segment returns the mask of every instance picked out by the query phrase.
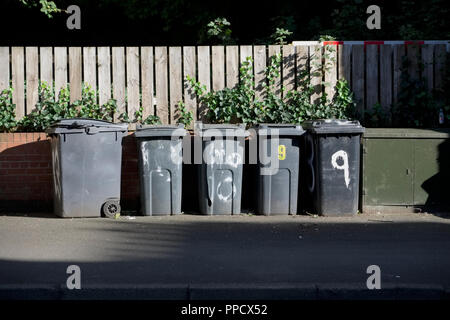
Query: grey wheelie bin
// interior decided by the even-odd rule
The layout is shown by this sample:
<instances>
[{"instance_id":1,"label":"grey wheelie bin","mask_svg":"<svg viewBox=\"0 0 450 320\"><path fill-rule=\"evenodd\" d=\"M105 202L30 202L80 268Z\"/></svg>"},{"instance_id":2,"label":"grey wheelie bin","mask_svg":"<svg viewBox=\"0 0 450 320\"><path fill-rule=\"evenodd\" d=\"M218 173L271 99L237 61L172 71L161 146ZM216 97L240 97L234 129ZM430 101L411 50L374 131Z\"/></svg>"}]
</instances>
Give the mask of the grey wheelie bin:
<instances>
[{"instance_id":1,"label":"grey wheelie bin","mask_svg":"<svg viewBox=\"0 0 450 320\"><path fill-rule=\"evenodd\" d=\"M139 159L140 184L141 188L141 208L142 214L146 216L157 215L173 215L181 213L182 179L182 139L186 135L186 131L182 125L178 126L162 125L147 125L143 126L138 126L135 135L137 140Z\"/></svg>"},{"instance_id":2,"label":"grey wheelie bin","mask_svg":"<svg viewBox=\"0 0 450 320\"><path fill-rule=\"evenodd\" d=\"M300 140L305 131L300 125L292 124L260 124L255 127L258 138L258 179L257 202L258 213L266 215L293 215L297 214L297 207L300 164Z\"/></svg>"},{"instance_id":3,"label":"grey wheelie bin","mask_svg":"<svg viewBox=\"0 0 450 320\"><path fill-rule=\"evenodd\" d=\"M302 125L307 131L305 142L306 156L304 164L307 178L306 188L312 197L312 206L314 213L326 216L343 216L356 214L358 210L360 165L360 143L364 129L358 121L338 120L326 120L307 121Z\"/></svg>"},{"instance_id":4,"label":"grey wheelie bin","mask_svg":"<svg viewBox=\"0 0 450 320\"><path fill-rule=\"evenodd\" d=\"M97 120L76 118L61 120L53 125L46 131L51 138L51 142L54 188L54 211L56 215L63 217L99 217L103 214L108 217L115 217L120 211L121 164L122 158L122 137L127 134L127 124L116 124Z\"/></svg>"},{"instance_id":5,"label":"grey wheelie bin","mask_svg":"<svg viewBox=\"0 0 450 320\"><path fill-rule=\"evenodd\" d=\"M242 180L243 170L245 139L248 135L244 125L218 124L208 124L196 123L196 132L201 140L201 145L202 159L199 165L199 201L200 213L206 215L222 215L239 214L241 210Z\"/></svg>"}]
</instances>

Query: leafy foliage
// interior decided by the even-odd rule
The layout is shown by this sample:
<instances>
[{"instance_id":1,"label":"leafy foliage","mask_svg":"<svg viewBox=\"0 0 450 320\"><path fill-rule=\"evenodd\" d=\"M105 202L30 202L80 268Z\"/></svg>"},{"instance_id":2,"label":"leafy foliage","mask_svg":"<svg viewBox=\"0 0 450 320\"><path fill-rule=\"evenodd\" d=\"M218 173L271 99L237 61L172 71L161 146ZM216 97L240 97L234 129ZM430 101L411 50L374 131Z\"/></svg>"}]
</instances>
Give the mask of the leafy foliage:
<instances>
[{"instance_id":1,"label":"leafy foliage","mask_svg":"<svg viewBox=\"0 0 450 320\"><path fill-rule=\"evenodd\" d=\"M119 115L119 120L126 123L139 123L143 124L152 125L161 124L160 118L156 115L150 115L146 118L144 120L143 115L143 106L140 106L138 110L136 111L135 112L134 117L135 115L134 120L131 120L127 112L125 112Z\"/></svg>"},{"instance_id":2,"label":"leafy foliage","mask_svg":"<svg viewBox=\"0 0 450 320\"><path fill-rule=\"evenodd\" d=\"M0 94L0 132L7 132L11 130L16 127L15 112L15 104L12 103L12 95L13 89L9 88L3 90Z\"/></svg>"},{"instance_id":3,"label":"leafy foliage","mask_svg":"<svg viewBox=\"0 0 450 320\"><path fill-rule=\"evenodd\" d=\"M408 71L409 61L405 56L400 69L401 73L400 86L397 102L393 104L385 111L378 102L373 107L366 111L364 117L361 122L367 127L403 127L430 128L439 126L439 114L441 109L448 122L450 118L450 105L448 95L441 91L430 91L427 85L427 80L424 76L415 78L410 75ZM423 68L423 64L419 64L419 68Z\"/></svg>"},{"instance_id":4,"label":"leafy foliage","mask_svg":"<svg viewBox=\"0 0 450 320\"><path fill-rule=\"evenodd\" d=\"M400 70L401 72L400 87L397 102L393 104L385 111L378 102L373 107L366 111L364 117L361 122L367 127L405 127L430 128L439 126L439 116L441 111L444 115L444 121L449 122L450 118L450 93L446 89L450 83L450 72L446 69L446 80L444 80L444 90L436 89L432 91L427 87L427 80L425 76L414 78L408 73L409 60L404 56ZM423 64L419 62L419 68L423 70ZM450 57L447 57L450 61Z\"/></svg>"},{"instance_id":5,"label":"leafy foliage","mask_svg":"<svg viewBox=\"0 0 450 320\"><path fill-rule=\"evenodd\" d=\"M297 90L288 91L282 88L280 93L276 85L276 80L280 75L281 53L271 57L266 69L267 83L262 85L266 94L261 98L256 96L253 72L252 59L248 56L240 69L240 82L235 88L227 88L213 92L206 92L206 87L188 76L187 80L194 93L199 97L199 101L207 106L207 117L210 122L219 123L244 123L251 125L264 122L277 123L300 123L306 120L324 118L351 118L354 114L354 108L353 95L344 79L336 84L336 95L330 99L324 93L318 103L312 103L310 98L312 93L317 89L311 85L307 72L300 76Z\"/></svg>"},{"instance_id":6,"label":"leafy foliage","mask_svg":"<svg viewBox=\"0 0 450 320\"><path fill-rule=\"evenodd\" d=\"M391 125L392 112L384 110L383 109L380 103L376 103L371 109L367 110L365 110L364 117L361 121L364 126L369 127L390 127Z\"/></svg>"},{"instance_id":7,"label":"leafy foliage","mask_svg":"<svg viewBox=\"0 0 450 320\"><path fill-rule=\"evenodd\" d=\"M193 113L186 108L185 104L181 101L180 100L177 106L177 109L179 113L177 121L177 124L182 124L186 127L189 127L193 120Z\"/></svg>"},{"instance_id":8,"label":"leafy foliage","mask_svg":"<svg viewBox=\"0 0 450 320\"><path fill-rule=\"evenodd\" d=\"M19 0L21 3L28 7L39 7L40 5L40 11L45 14L48 18L52 18L54 13L59 13L64 11L58 8L54 1L42 0Z\"/></svg>"},{"instance_id":9,"label":"leafy foliage","mask_svg":"<svg viewBox=\"0 0 450 320\"><path fill-rule=\"evenodd\" d=\"M230 22L226 20L228 19L221 17L223 18L216 18L215 20L211 21L207 24L207 34L209 38L210 39L214 40L218 40L219 43L224 44L231 44L233 41L231 34L232 32L230 26Z\"/></svg>"},{"instance_id":10,"label":"leafy foliage","mask_svg":"<svg viewBox=\"0 0 450 320\"><path fill-rule=\"evenodd\" d=\"M407 71L409 63L408 59L404 58L402 63L400 88L397 103L392 106L392 110L393 125L401 127L433 127L437 126L438 122L439 111L437 102L429 91L425 82L425 78L413 79Z\"/></svg>"},{"instance_id":11,"label":"leafy foliage","mask_svg":"<svg viewBox=\"0 0 450 320\"><path fill-rule=\"evenodd\" d=\"M369 30L366 26L366 20L369 16L365 10L369 5L377 4L370 0L338 0L334 6L331 15L331 24L329 28L323 28L326 23L322 23L322 30L342 40L367 39L402 39L409 40L432 39L447 39L450 35L449 23L447 18L450 13L445 0L401 0L389 1L379 4L381 11L381 18L382 24L380 30Z\"/></svg>"},{"instance_id":12,"label":"leafy foliage","mask_svg":"<svg viewBox=\"0 0 450 320\"><path fill-rule=\"evenodd\" d=\"M274 43L281 45L285 45L286 43L286 38L289 38L292 34L293 33L288 30L283 28L279 28L277 27L275 31L272 35L271 38L273 39Z\"/></svg>"},{"instance_id":13,"label":"leafy foliage","mask_svg":"<svg viewBox=\"0 0 450 320\"><path fill-rule=\"evenodd\" d=\"M293 32L292 39L305 40L317 39L318 35L325 33L336 37L340 40L375 40L402 39L406 40L429 39L450 39L450 12L447 0L402 0L380 1L365 0L303 1L279 0L275 3L271 0L261 0L257 2L230 0L225 4L213 1L171 0L79 0L75 1L63 0L1 0L5 6L4 11L9 13L3 18L12 19L3 25L7 26L21 17L24 3L48 10L41 3L55 3L62 8L75 3L81 7L83 12L83 25L90 26L82 32L86 39L97 38L107 41L126 38L133 42L145 39L148 45L189 45L200 44L211 45L217 38L207 38L207 24L219 17L225 17L233 26L224 26L232 31L233 40L239 39L239 44L260 44L267 43L270 36L277 27ZM76 34L71 35L64 31L64 21L57 30L53 21L42 21L41 14L37 14L20 23L27 23L27 39L33 39L43 33L52 32L52 40L76 40ZM366 26L366 21L369 16L366 12L367 7L374 4L380 5L381 11L381 30L369 30ZM25 37L21 28L13 28L8 31L10 38ZM104 20L115 22L105 25ZM105 19L97 19L100 15ZM38 24L40 28L32 28Z\"/></svg>"},{"instance_id":14,"label":"leafy foliage","mask_svg":"<svg viewBox=\"0 0 450 320\"><path fill-rule=\"evenodd\" d=\"M117 111L116 101L111 99L103 105L99 105L96 101L97 95L91 87L83 85L81 99L70 104L70 90L68 86L60 90L58 98L56 100L52 87L42 81L39 86L39 99L34 110L19 121L18 126L19 130L24 131L43 131L54 123L62 119L78 117L81 118L88 118L100 120L112 121L114 113Z\"/></svg>"}]
</instances>

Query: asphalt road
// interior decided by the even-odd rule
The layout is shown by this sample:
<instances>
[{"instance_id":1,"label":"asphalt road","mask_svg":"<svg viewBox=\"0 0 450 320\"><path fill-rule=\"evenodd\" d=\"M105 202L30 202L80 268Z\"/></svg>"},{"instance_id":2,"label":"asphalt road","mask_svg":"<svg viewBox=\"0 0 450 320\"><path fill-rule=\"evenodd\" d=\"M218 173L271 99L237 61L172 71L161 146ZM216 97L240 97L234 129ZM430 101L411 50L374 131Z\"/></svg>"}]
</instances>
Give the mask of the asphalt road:
<instances>
[{"instance_id":1,"label":"asphalt road","mask_svg":"<svg viewBox=\"0 0 450 320\"><path fill-rule=\"evenodd\" d=\"M343 218L288 216L269 217L259 216L215 216L211 217L187 215L167 217L138 217L132 220L123 216L119 220L99 219L62 219L48 215L20 216L8 215L0 216L0 298L128 298L220 299L225 298L351 298L372 297L407 298L411 295L418 297L448 298L450 286L450 219L428 214L377 215ZM369 265L378 265L381 270L381 290L368 290L366 286L367 275L366 270ZM81 290L68 290L66 286L68 265L78 265L81 270Z\"/></svg>"}]
</instances>

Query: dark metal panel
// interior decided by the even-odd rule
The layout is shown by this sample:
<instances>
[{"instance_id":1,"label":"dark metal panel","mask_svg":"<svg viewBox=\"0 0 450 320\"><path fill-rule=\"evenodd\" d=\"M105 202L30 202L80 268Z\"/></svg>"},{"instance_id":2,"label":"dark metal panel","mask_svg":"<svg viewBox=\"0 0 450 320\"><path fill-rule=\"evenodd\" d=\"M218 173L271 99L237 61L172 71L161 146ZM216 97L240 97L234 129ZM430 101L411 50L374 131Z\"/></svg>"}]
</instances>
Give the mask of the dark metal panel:
<instances>
[{"instance_id":1,"label":"dark metal panel","mask_svg":"<svg viewBox=\"0 0 450 320\"><path fill-rule=\"evenodd\" d=\"M415 164L414 187L414 205L424 205L432 207L437 207L450 206L450 139L422 139L420 140L415 140L415 148L414 152Z\"/></svg>"},{"instance_id":2,"label":"dark metal panel","mask_svg":"<svg viewBox=\"0 0 450 320\"><path fill-rule=\"evenodd\" d=\"M365 138L363 150L364 165L363 174L363 190L364 206L383 205L413 205L413 191L414 145L412 139L369 139Z\"/></svg>"}]
</instances>

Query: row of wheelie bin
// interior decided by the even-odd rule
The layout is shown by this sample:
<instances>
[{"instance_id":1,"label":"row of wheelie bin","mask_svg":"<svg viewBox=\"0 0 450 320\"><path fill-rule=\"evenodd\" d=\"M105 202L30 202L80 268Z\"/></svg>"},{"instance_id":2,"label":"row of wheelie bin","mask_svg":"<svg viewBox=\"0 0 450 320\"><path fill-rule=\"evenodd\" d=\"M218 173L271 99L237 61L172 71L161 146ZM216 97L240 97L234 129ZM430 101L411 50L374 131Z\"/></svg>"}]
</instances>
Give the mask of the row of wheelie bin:
<instances>
[{"instance_id":1,"label":"row of wheelie bin","mask_svg":"<svg viewBox=\"0 0 450 320\"><path fill-rule=\"evenodd\" d=\"M257 213L265 215L299 214L299 198L302 198L302 210L321 215L354 215L358 209L360 158L360 140L364 129L357 121L339 120L306 121L303 125L287 124L260 124L247 130L244 125L195 123L195 136L191 136L182 126L168 125L138 126L134 134L137 142L141 197L141 211L144 216L181 214L183 164L194 164L197 168L199 212L205 215L237 214L241 212L242 182L245 161L254 168L249 184L256 194ZM120 194L122 150L122 138L128 134L127 125L89 119L66 119L56 123L47 130L51 140L54 186L54 212L60 217L117 217L120 213Z\"/></svg>"}]
</instances>

